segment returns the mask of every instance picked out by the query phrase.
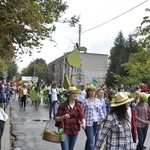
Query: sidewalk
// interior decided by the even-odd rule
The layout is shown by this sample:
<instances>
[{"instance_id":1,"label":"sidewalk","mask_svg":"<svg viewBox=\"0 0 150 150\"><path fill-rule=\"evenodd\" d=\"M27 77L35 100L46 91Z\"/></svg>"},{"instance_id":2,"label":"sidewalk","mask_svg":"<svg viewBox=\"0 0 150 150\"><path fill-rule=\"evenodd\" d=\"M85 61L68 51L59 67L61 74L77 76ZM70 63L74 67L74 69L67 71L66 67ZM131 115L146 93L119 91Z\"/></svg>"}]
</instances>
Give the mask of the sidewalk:
<instances>
[{"instance_id":1,"label":"sidewalk","mask_svg":"<svg viewBox=\"0 0 150 150\"><path fill-rule=\"evenodd\" d=\"M147 149L145 150L150 150L150 124L149 126L146 139L145 142L145 144L143 145L145 145Z\"/></svg>"},{"instance_id":2,"label":"sidewalk","mask_svg":"<svg viewBox=\"0 0 150 150\"><path fill-rule=\"evenodd\" d=\"M7 109L6 107L6 112L8 115L8 120L7 120L4 128L4 132L2 138L1 145L2 143L1 148L1 150L10 150L10 107L9 105Z\"/></svg>"}]
</instances>

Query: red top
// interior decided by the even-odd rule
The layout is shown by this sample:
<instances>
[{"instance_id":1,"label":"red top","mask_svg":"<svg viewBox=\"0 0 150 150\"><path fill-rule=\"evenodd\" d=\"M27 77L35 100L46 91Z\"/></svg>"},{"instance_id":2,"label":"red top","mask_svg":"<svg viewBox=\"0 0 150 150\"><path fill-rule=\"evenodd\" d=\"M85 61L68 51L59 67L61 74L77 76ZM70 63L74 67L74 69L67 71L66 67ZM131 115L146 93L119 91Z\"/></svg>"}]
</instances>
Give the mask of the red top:
<instances>
[{"instance_id":1,"label":"red top","mask_svg":"<svg viewBox=\"0 0 150 150\"><path fill-rule=\"evenodd\" d=\"M69 105L69 100L66 100L64 103L60 104L60 105L57 112L56 116L61 116L67 114L71 115L70 116L70 118L67 118L63 120L64 124L64 130L65 134L78 134L78 133L80 130L80 123L83 118L84 120L84 113L82 107L80 103L76 101L75 104L75 105L72 109ZM60 128L62 128L62 123L60 122L56 122L56 126Z\"/></svg>"}]
</instances>

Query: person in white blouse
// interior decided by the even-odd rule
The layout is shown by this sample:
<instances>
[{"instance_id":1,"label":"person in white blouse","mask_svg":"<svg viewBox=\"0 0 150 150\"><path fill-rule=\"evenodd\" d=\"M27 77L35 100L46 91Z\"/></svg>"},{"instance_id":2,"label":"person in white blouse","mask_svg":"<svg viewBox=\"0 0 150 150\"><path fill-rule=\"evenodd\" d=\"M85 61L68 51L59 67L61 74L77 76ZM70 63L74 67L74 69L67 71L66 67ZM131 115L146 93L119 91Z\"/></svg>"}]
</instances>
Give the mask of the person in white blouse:
<instances>
[{"instance_id":1,"label":"person in white blouse","mask_svg":"<svg viewBox=\"0 0 150 150\"><path fill-rule=\"evenodd\" d=\"M59 92L57 88L57 87L56 83L53 83L51 89L51 93L49 97L50 102L49 113L49 119L51 119L56 115L57 111L58 96Z\"/></svg>"},{"instance_id":2,"label":"person in white blouse","mask_svg":"<svg viewBox=\"0 0 150 150\"><path fill-rule=\"evenodd\" d=\"M78 101L82 104L84 103L86 97L86 93L84 85L81 85L80 90L80 92L77 97Z\"/></svg>"},{"instance_id":3,"label":"person in white blouse","mask_svg":"<svg viewBox=\"0 0 150 150\"><path fill-rule=\"evenodd\" d=\"M28 90L26 86L27 85L23 85L22 91L22 95L23 95L21 98L22 109L23 107L24 111L26 108L26 101L28 94Z\"/></svg>"},{"instance_id":4,"label":"person in white blouse","mask_svg":"<svg viewBox=\"0 0 150 150\"><path fill-rule=\"evenodd\" d=\"M2 107L0 107L0 150L1 148L1 141L4 130L5 122L8 118L8 116L4 111Z\"/></svg>"}]
</instances>

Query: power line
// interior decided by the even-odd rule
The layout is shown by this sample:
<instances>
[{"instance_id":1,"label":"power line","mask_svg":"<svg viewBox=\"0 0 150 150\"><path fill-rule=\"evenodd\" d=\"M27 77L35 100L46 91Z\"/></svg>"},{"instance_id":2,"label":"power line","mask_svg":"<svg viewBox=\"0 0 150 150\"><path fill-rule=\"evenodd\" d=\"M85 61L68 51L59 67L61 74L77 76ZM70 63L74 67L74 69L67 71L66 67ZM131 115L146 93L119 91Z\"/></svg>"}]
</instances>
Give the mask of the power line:
<instances>
[{"instance_id":1,"label":"power line","mask_svg":"<svg viewBox=\"0 0 150 150\"><path fill-rule=\"evenodd\" d=\"M120 17L131 11L140 6L147 2L149 0L147 0L143 2L130 9L126 11L121 14L120 14L117 16L113 18L98 25L94 27L84 31L81 33L84 33L92 30L104 25Z\"/></svg>"}]
</instances>

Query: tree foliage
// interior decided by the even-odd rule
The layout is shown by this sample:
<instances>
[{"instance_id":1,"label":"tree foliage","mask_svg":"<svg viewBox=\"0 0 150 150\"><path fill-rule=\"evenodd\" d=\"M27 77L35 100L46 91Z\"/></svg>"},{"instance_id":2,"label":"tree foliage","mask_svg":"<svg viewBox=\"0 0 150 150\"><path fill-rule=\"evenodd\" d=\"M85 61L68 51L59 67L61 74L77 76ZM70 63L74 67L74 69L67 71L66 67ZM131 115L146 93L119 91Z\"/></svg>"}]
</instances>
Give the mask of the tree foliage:
<instances>
[{"instance_id":1,"label":"tree foliage","mask_svg":"<svg viewBox=\"0 0 150 150\"><path fill-rule=\"evenodd\" d=\"M52 34L56 29L55 22L57 22L62 15L63 15L65 11L68 7L67 3L62 1L63 0L1 0L0 3L0 56L4 56L3 57L5 61L5 57L9 59L11 62L15 54L16 55L25 53L29 53L29 55L32 55L33 48L37 48L37 49L41 48L41 41L47 38L51 40L49 41L53 41ZM77 16L73 16L68 22L70 22L70 25L72 26L76 25L74 24L80 20ZM66 19L65 22L67 21Z\"/></svg>"},{"instance_id":2,"label":"tree foliage","mask_svg":"<svg viewBox=\"0 0 150 150\"><path fill-rule=\"evenodd\" d=\"M113 76L116 80L114 80L118 83L126 85L136 84L145 83L149 85L150 87L150 81L149 83L150 77L150 38L150 15L146 15L148 16L143 17L143 20L140 26L136 28L136 29L131 37L136 37L138 41L138 45L136 41L131 42L130 41L133 41L129 39L128 42L130 42L128 45L127 47L128 51L130 50L129 60L122 65L124 69L127 73L126 76L114 73ZM149 13L150 11L147 7L146 11Z\"/></svg>"},{"instance_id":3,"label":"tree foliage","mask_svg":"<svg viewBox=\"0 0 150 150\"><path fill-rule=\"evenodd\" d=\"M114 84L116 84L114 76L114 73L119 74L120 74L121 70L121 61L122 61L121 57L123 57L122 53L121 53L125 48L125 39L121 31L120 31L114 41L114 47L112 47L110 51L109 64L109 68L107 74L106 81L107 85Z\"/></svg>"},{"instance_id":4,"label":"tree foliage","mask_svg":"<svg viewBox=\"0 0 150 150\"><path fill-rule=\"evenodd\" d=\"M125 69L127 70L129 75L128 78L130 78L133 83L136 84L144 82L150 79L150 66L149 68L150 64L150 51L141 50L140 52L136 53L131 55L128 62L124 64Z\"/></svg>"},{"instance_id":5,"label":"tree foliage","mask_svg":"<svg viewBox=\"0 0 150 150\"><path fill-rule=\"evenodd\" d=\"M8 74L7 80L9 81L13 80L13 79L17 74L18 70L18 66L17 65L14 61L9 65L7 70Z\"/></svg>"},{"instance_id":6,"label":"tree foliage","mask_svg":"<svg viewBox=\"0 0 150 150\"><path fill-rule=\"evenodd\" d=\"M3 64L4 62L1 64L3 67L0 71L0 79L2 80L4 77L4 71L6 74L6 78L9 82L10 81L16 76L18 69L17 65L13 60L9 65L8 61L7 64Z\"/></svg>"},{"instance_id":7,"label":"tree foliage","mask_svg":"<svg viewBox=\"0 0 150 150\"><path fill-rule=\"evenodd\" d=\"M108 70L106 79L106 83L107 85L122 84L126 81L127 81L128 72L125 70L124 65L124 64L128 62L129 56L134 53L136 53L138 52L140 48L137 42L133 39L131 35L129 35L127 41L124 37L122 32L120 31L115 40L114 41L114 46L111 48L110 53L109 61L110 61Z\"/></svg>"},{"instance_id":8,"label":"tree foliage","mask_svg":"<svg viewBox=\"0 0 150 150\"><path fill-rule=\"evenodd\" d=\"M39 81L42 79L47 82L48 82L48 66L45 61L46 60L40 59L36 59L36 60L32 62L27 66L29 67L24 68L21 73L21 76L33 76L31 77L35 76L39 78Z\"/></svg>"},{"instance_id":9,"label":"tree foliage","mask_svg":"<svg viewBox=\"0 0 150 150\"><path fill-rule=\"evenodd\" d=\"M150 50L150 15L146 15L148 16L143 17L143 22L142 20L141 26L137 27L133 34L133 35L139 39L139 44L140 42L141 46L147 50ZM150 13L150 8L149 10L147 7L146 12Z\"/></svg>"}]
</instances>

